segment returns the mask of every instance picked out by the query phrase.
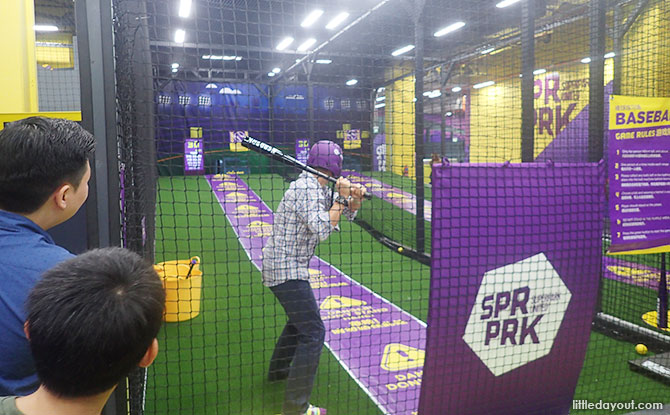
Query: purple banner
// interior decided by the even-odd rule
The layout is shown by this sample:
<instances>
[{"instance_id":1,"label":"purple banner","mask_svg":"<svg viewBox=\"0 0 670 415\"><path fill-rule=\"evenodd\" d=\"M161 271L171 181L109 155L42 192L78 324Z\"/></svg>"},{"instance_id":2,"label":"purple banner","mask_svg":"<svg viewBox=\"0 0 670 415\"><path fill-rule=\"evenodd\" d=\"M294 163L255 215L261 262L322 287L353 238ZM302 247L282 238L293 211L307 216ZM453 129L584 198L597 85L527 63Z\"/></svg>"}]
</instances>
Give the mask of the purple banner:
<instances>
[{"instance_id":1,"label":"purple banner","mask_svg":"<svg viewBox=\"0 0 670 415\"><path fill-rule=\"evenodd\" d=\"M204 162L203 139L199 138L186 138L184 142L184 171L185 175L197 175L205 173Z\"/></svg>"},{"instance_id":2,"label":"purple banner","mask_svg":"<svg viewBox=\"0 0 670 415\"><path fill-rule=\"evenodd\" d=\"M622 253L628 251L657 249L649 252L659 252L670 251L670 189L670 121L669 117L670 99L637 97L614 96L610 102L609 163L609 185L610 195L609 212L611 223L612 244L609 251L613 253Z\"/></svg>"},{"instance_id":3,"label":"purple banner","mask_svg":"<svg viewBox=\"0 0 670 415\"><path fill-rule=\"evenodd\" d=\"M415 195L389 185L378 180L361 174L355 171L345 171L344 174L351 182L363 184L371 194L415 215L416 215L416 199ZM424 200L424 219L431 222L432 210L432 202L428 200Z\"/></svg>"},{"instance_id":4,"label":"purple banner","mask_svg":"<svg viewBox=\"0 0 670 415\"><path fill-rule=\"evenodd\" d=\"M326 345L340 363L375 403L385 415L415 415L418 407L423 367L426 330L425 324L388 301L350 278L336 268L317 257L313 257L310 263L310 280L326 329ZM260 269L262 265L262 249L272 232L273 214L269 208L239 177L232 175L207 175L207 179L223 210L251 261Z\"/></svg>"},{"instance_id":5,"label":"purple banner","mask_svg":"<svg viewBox=\"0 0 670 415\"><path fill-rule=\"evenodd\" d=\"M296 139L295 149L296 159L301 162L305 164L307 163L310 148L308 139Z\"/></svg>"},{"instance_id":6,"label":"purple banner","mask_svg":"<svg viewBox=\"0 0 670 415\"><path fill-rule=\"evenodd\" d=\"M378 134L374 136L373 147L373 171L379 171L386 172L386 155L387 149L386 145L385 134Z\"/></svg>"},{"instance_id":7,"label":"purple banner","mask_svg":"<svg viewBox=\"0 0 670 415\"><path fill-rule=\"evenodd\" d=\"M436 166L433 176L435 215L432 224L432 262L427 350L419 414L486 414L563 415L569 412L585 354L598 290L602 254L601 246L604 164L523 164L477 165L457 164Z\"/></svg>"}]
</instances>

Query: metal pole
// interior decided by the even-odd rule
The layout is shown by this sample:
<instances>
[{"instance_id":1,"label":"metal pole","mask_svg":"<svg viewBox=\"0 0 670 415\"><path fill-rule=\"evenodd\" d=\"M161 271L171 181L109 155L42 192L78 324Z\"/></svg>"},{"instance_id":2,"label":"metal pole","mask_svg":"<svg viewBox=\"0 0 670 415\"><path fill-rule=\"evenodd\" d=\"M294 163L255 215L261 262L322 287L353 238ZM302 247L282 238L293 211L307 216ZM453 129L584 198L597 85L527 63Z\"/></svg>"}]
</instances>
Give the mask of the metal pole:
<instances>
[{"instance_id":1,"label":"metal pole","mask_svg":"<svg viewBox=\"0 0 670 415\"><path fill-rule=\"evenodd\" d=\"M522 162L530 162L534 161L534 144L535 120L534 97L534 76L533 72L535 68L534 27L535 25L535 2L532 0L528 0L522 3L521 37L522 71L522 83L521 87L522 109L521 142L521 158Z\"/></svg>"},{"instance_id":2,"label":"metal pole","mask_svg":"<svg viewBox=\"0 0 670 415\"><path fill-rule=\"evenodd\" d=\"M381 127L377 133L374 132L375 124L377 117L377 109L375 108L376 102L376 90L377 89L373 88L370 93L370 139L370 156L371 154L370 163L370 172L374 168L376 156L374 142L377 134L381 133Z\"/></svg>"},{"instance_id":3,"label":"metal pole","mask_svg":"<svg viewBox=\"0 0 670 415\"><path fill-rule=\"evenodd\" d=\"M440 72L441 76L440 89L441 93L440 100L440 117L441 123L440 127L441 133L440 139L441 137L441 157L445 157L447 152L446 137L446 121L445 117L446 107L445 98L446 100L446 95L445 86L451 75L453 70L454 63L452 62L449 66L445 74L445 68L443 65ZM453 124L452 126L452 132L453 130Z\"/></svg>"},{"instance_id":4,"label":"metal pole","mask_svg":"<svg viewBox=\"0 0 670 415\"><path fill-rule=\"evenodd\" d=\"M623 15L622 5L616 4L614 8L613 19L613 51L615 54L614 58L613 79L613 95L621 95L622 62L622 52L623 34L621 34L622 15Z\"/></svg>"},{"instance_id":5,"label":"metal pole","mask_svg":"<svg viewBox=\"0 0 670 415\"><path fill-rule=\"evenodd\" d=\"M422 254L425 250L424 191L424 173L423 169L424 145L424 111L423 107L424 73L423 67L424 43L424 7L425 1L417 1L415 4L415 19L414 23L415 33L415 72L416 76L415 83L415 164L416 187L415 189L416 211L416 251Z\"/></svg>"},{"instance_id":6,"label":"metal pole","mask_svg":"<svg viewBox=\"0 0 670 415\"><path fill-rule=\"evenodd\" d=\"M87 248L114 246L120 245L119 174L117 156L114 63L111 2L102 0L75 1L75 14L79 56L82 126L96 137L95 149L96 153L92 166L89 196L86 203L87 229ZM124 379L117 387L102 411L103 415L126 415L126 383Z\"/></svg>"},{"instance_id":7,"label":"metal pole","mask_svg":"<svg viewBox=\"0 0 670 415\"><path fill-rule=\"evenodd\" d=\"M661 253L660 262L660 278L658 291L657 320L658 328L663 329L668 328L668 299L667 278L667 274L666 253Z\"/></svg>"},{"instance_id":8,"label":"metal pole","mask_svg":"<svg viewBox=\"0 0 670 415\"><path fill-rule=\"evenodd\" d=\"M95 150L96 154L92 169L92 176L86 210L87 216L88 248L120 245L119 205L118 201L119 183L117 156L114 63L112 32L111 5L109 1L75 2L77 26L81 91L82 125L96 137Z\"/></svg>"},{"instance_id":9,"label":"metal pole","mask_svg":"<svg viewBox=\"0 0 670 415\"><path fill-rule=\"evenodd\" d=\"M313 85L311 80L311 76L313 67L313 63L307 63L306 71L307 73L307 88L308 110L308 120L309 136L310 144L314 143L317 141L314 136L315 133L314 128L314 100Z\"/></svg>"},{"instance_id":10,"label":"metal pole","mask_svg":"<svg viewBox=\"0 0 670 415\"><path fill-rule=\"evenodd\" d=\"M268 107L269 115L269 142L275 144L274 129L274 113L275 91L275 87L273 84L269 84L268 89L268 103L269 109Z\"/></svg>"},{"instance_id":11,"label":"metal pole","mask_svg":"<svg viewBox=\"0 0 670 415\"><path fill-rule=\"evenodd\" d=\"M591 61L589 67L589 145L588 160L595 163L603 158L604 134L604 63L606 28L606 13L605 0L592 0L589 7L590 11L590 53Z\"/></svg>"}]
</instances>

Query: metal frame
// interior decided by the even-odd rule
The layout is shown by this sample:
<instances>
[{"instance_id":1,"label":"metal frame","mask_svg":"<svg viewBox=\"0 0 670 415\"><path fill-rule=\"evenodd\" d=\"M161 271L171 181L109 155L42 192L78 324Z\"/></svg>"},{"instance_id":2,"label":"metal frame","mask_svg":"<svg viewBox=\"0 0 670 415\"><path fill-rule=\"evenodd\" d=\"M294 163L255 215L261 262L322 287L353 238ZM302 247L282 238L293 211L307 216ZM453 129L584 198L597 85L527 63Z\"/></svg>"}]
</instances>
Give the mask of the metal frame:
<instances>
[{"instance_id":1,"label":"metal frame","mask_svg":"<svg viewBox=\"0 0 670 415\"><path fill-rule=\"evenodd\" d=\"M597 162L603 158L604 134L604 61L606 34L606 0L591 0L589 7L590 21L590 53L591 61L589 65L589 102L588 161L593 162Z\"/></svg>"},{"instance_id":2,"label":"metal frame","mask_svg":"<svg viewBox=\"0 0 670 415\"><path fill-rule=\"evenodd\" d=\"M424 98L423 94L424 86L424 34L425 4L426 0L414 0L415 57L415 100L415 190L416 212L416 251L422 254L425 250L425 230L424 207L425 202L424 187L424 171L423 167L424 149Z\"/></svg>"},{"instance_id":3,"label":"metal frame","mask_svg":"<svg viewBox=\"0 0 670 415\"><path fill-rule=\"evenodd\" d=\"M96 155L92 166L89 197L86 204L87 228L87 248L114 246L120 245L120 207L118 197L120 190L116 134L116 117L112 17L111 1L90 0L75 2L75 11L77 26L81 91L82 124L84 128L94 134L96 139L95 148ZM117 415L126 414L126 382L122 381L117 387L103 410L103 415Z\"/></svg>"},{"instance_id":4,"label":"metal frame","mask_svg":"<svg viewBox=\"0 0 670 415\"><path fill-rule=\"evenodd\" d=\"M521 60L522 70L521 93L521 158L521 162L534 162L534 137L535 129L534 88L535 50L535 3L531 1L527 1L522 4L521 31Z\"/></svg>"}]
</instances>

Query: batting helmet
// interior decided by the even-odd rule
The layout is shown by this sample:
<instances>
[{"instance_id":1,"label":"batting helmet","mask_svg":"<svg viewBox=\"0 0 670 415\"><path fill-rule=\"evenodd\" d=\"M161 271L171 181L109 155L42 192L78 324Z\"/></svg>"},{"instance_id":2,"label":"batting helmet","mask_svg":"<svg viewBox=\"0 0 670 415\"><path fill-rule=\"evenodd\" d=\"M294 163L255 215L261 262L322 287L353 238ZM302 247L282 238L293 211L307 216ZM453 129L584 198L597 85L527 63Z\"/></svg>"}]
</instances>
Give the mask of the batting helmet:
<instances>
[{"instance_id":1,"label":"batting helmet","mask_svg":"<svg viewBox=\"0 0 670 415\"><path fill-rule=\"evenodd\" d=\"M322 140L313 145L309 153L307 164L312 167L317 167L329 170L333 175L335 177L340 177L342 168L343 154L340 146L333 142L332 141Z\"/></svg>"}]
</instances>

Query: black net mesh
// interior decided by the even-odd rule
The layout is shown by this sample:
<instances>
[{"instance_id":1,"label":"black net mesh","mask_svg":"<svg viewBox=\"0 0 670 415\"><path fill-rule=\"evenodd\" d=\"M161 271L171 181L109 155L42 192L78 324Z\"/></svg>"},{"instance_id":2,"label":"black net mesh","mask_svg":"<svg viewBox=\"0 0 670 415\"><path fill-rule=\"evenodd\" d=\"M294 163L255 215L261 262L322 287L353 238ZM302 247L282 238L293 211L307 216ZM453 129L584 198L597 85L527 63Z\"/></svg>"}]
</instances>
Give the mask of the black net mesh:
<instances>
[{"instance_id":1,"label":"black net mesh","mask_svg":"<svg viewBox=\"0 0 670 415\"><path fill-rule=\"evenodd\" d=\"M641 317L658 306L662 265L660 255L607 255L611 239L606 200L606 165L596 163L607 156L609 101L612 94L653 97L669 96L670 5L664 1L472 1L338 0L320 4L295 0L118 0L113 3L124 244L154 260L163 271L168 300L159 358L147 371L146 386L140 373L130 385L132 413L298 413L309 401L333 414L556 413L627 413L639 408L622 404L667 402L667 385L629 367L637 342L646 344L652 355L666 351L669 337ZM309 149L322 139L335 143L342 158L341 175L372 194L354 216L355 198L341 217L329 183L241 145L250 136L306 163ZM587 407L600 401L620 404L612 411ZM309 163L340 175L324 160Z\"/></svg>"}]
</instances>

